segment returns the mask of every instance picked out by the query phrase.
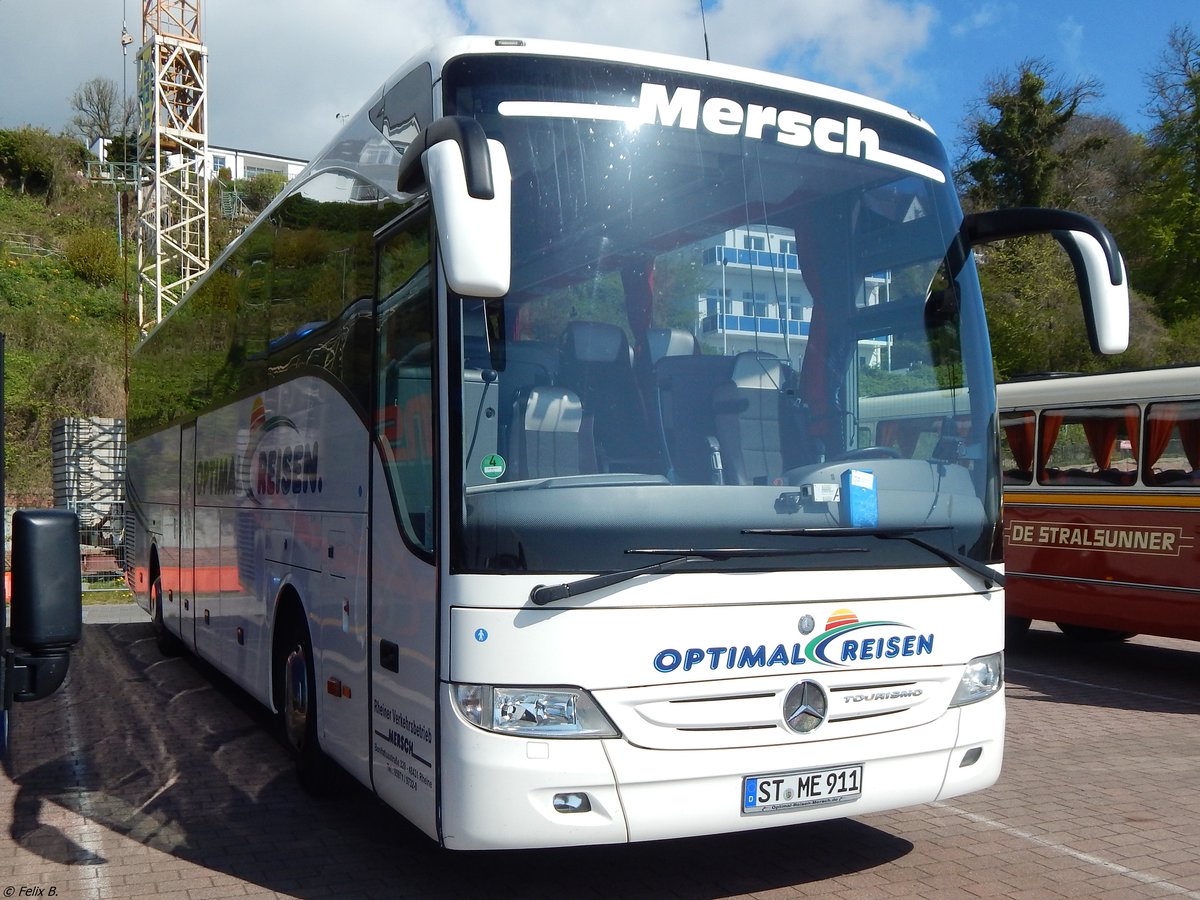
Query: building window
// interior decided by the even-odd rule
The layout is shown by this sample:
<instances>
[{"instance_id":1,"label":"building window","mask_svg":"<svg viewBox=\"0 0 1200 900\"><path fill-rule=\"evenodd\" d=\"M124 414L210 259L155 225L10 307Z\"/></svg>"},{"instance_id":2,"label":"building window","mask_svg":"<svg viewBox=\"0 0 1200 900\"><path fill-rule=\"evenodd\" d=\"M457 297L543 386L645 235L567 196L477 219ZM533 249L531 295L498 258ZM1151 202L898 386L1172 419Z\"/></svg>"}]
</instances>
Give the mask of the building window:
<instances>
[{"instance_id":1,"label":"building window","mask_svg":"<svg viewBox=\"0 0 1200 900\"><path fill-rule=\"evenodd\" d=\"M766 250L766 239L762 236L745 235L743 239L743 249L752 250Z\"/></svg>"}]
</instances>

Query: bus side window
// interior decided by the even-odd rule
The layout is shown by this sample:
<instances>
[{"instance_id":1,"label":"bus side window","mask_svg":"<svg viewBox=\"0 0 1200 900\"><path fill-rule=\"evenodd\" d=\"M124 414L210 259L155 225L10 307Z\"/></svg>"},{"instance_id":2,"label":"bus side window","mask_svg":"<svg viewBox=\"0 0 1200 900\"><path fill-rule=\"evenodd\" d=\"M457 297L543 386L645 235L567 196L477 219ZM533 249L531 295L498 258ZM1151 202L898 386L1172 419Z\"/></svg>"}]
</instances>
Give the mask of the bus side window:
<instances>
[{"instance_id":1,"label":"bus side window","mask_svg":"<svg viewBox=\"0 0 1200 900\"><path fill-rule=\"evenodd\" d=\"M420 212L378 246L378 273L376 419L375 428L377 444L385 459L389 490L407 539L416 550L431 554L434 546L434 447L435 407L433 403L434 321L428 214Z\"/></svg>"},{"instance_id":2,"label":"bus side window","mask_svg":"<svg viewBox=\"0 0 1200 900\"><path fill-rule=\"evenodd\" d=\"M1200 401L1152 403L1147 408L1145 426L1145 442L1142 475L1144 483L1151 486L1190 487L1200 488Z\"/></svg>"},{"instance_id":3,"label":"bus side window","mask_svg":"<svg viewBox=\"0 0 1200 900\"><path fill-rule=\"evenodd\" d=\"M1140 410L1135 404L1117 406L1100 406L1042 411L1038 445L1038 480L1045 485L1129 486L1135 483L1137 471L1136 453L1140 429Z\"/></svg>"},{"instance_id":4,"label":"bus side window","mask_svg":"<svg viewBox=\"0 0 1200 900\"><path fill-rule=\"evenodd\" d=\"M1033 472L1035 423L1035 414L1031 411L1007 411L1000 414L1001 433L1001 464L1004 485L1028 485L1032 483Z\"/></svg>"}]
</instances>

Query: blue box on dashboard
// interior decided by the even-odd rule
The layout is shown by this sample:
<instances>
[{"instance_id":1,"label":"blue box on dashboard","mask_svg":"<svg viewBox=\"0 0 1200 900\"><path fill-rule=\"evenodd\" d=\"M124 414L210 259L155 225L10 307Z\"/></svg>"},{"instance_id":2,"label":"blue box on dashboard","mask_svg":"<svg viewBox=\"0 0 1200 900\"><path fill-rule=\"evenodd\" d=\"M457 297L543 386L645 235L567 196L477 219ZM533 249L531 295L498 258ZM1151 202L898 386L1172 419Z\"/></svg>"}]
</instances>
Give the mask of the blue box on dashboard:
<instances>
[{"instance_id":1,"label":"blue box on dashboard","mask_svg":"<svg viewBox=\"0 0 1200 900\"><path fill-rule=\"evenodd\" d=\"M878 505L875 475L869 470L849 469L842 473L840 486L842 513L844 525L852 527L874 527L878 525Z\"/></svg>"}]
</instances>

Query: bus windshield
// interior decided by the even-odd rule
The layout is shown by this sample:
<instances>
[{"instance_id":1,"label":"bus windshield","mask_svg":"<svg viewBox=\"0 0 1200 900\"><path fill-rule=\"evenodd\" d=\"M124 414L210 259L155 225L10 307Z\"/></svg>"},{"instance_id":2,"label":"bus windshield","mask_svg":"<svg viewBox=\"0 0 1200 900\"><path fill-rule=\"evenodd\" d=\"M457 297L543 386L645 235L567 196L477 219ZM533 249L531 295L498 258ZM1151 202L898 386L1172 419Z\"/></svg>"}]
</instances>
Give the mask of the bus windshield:
<instances>
[{"instance_id":1,"label":"bus windshield","mask_svg":"<svg viewBox=\"0 0 1200 900\"><path fill-rule=\"evenodd\" d=\"M506 149L512 173L512 280L503 298L451 297L451 327L461 353L451 360L451 458L462 460L461 479L450 479L453 571L604 572L655 562L633 550L795 548L796 556L713 555L712 568L826 568L940 564L917 542L872 540L869 553L825 552L863 543L852 534L921 531L922 541L982 560L991 544L998 498L991 363L977 280L956 237L962 220L941 145L923 124L829 91L806 93L608 62L465 56L446 65L443 83L445 113L473 117Z\"/></svg>"}]
</instances>

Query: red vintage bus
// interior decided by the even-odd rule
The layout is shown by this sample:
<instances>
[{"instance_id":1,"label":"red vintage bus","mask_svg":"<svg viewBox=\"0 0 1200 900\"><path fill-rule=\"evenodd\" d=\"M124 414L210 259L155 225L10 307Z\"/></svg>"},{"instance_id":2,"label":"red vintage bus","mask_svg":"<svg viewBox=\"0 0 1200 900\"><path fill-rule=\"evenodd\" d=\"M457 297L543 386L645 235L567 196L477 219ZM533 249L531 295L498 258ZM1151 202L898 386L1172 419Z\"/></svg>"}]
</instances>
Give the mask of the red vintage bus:
<instances>
[{"instance_id":1,"label":"red vintage bus","mask_svg":"<svg viewBox=\"0 0 1200 900\"><path fill-rule=\"evenodd\" d=\"M1093 639L1121 639L1140 633L1200 641L1200 551L1196 535L1200 525L1200 365L1093 375L1056 375L1017 380L997 385L1002 449L1007 614L1010 637L1021 634L1032 619L1049 620L1070 636Z\"/></svg>"}]
</instances>

